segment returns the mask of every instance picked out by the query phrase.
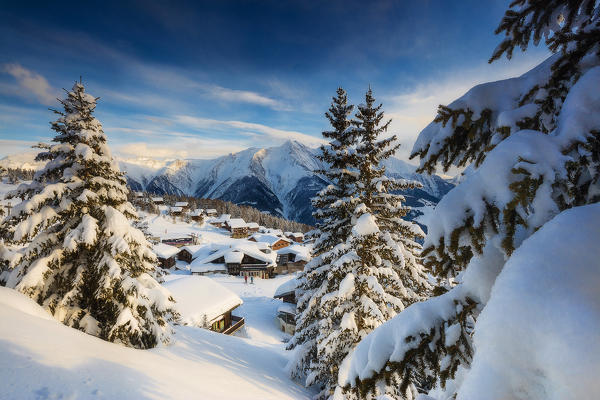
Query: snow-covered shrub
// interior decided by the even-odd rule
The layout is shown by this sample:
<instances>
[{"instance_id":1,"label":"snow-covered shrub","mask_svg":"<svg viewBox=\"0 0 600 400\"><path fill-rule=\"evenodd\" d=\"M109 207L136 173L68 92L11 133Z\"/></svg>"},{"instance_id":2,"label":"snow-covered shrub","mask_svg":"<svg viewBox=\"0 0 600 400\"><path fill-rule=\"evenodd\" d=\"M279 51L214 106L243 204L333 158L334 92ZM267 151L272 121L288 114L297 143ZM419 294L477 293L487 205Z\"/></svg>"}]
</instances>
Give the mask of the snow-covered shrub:
<instances>
[{"instance_id":1,"label":"snow-covered shrub","mask_svg":"<svg viewBox=\"0 0 600 400\"><path fill-rule=\"evenodd\" d=\"M494 53L492 61L505 53L509 58L515 45L525 49L531 37L537 42L542 36L556 54L521 77L479 85L447 107L441 107L435 120L420 133L412 153L421 158L421 170L431 172L439 166L447 170L451 166L468 167L464 178L458 186L445 196L435 209L424 246L425 264L439 280L439 291L449 291L427 301L413 305L367 337L345 361L340 371L340 382L348 393L369 399L388 391L393 377L401 377L399 389L393 398L411 398L404 389L423 382L432 383L419 389L426 392L434 382L443 399L458 393L458 398L511 398L524 391L539 393L530 387L508 386L507 381L498 381L497 385L507 385L495 392L481 392L483 386L473 383L462 392L459 381L479 382L475 370L469 371L470 362L479 359L479 346L473 346L472 336L478 337L480 313L488 316L487 305L494 302L494 285L503 280L505 264L512 265L521 245L543 230L548 222L568 208L599 202L600 193L600 5L594 1L559 2L555 1L517 0L507 12L497 31L507 33L507 38ZM519 331L509 332L489 321L500 321L499 315L485 318L488 334L493 329L500 330L499 335L524 335L535 330L534 321L520 320L524 324ZM543 280L549 273L543 263L533 262L528 267ZM510 341L502 341L496 351L511 353ZM579 312L595 305L584 303L565 312ZM552 315L557 312L549 301L543 311ZM597 206L585 209L591 216L598 212ZM496 368L493 358L487 360L487 368ZM555 251L570 253L569 247L564 246ZM527 302L530 297L524 296L514 302ZM556 267L569 269L569 264Z\"/></svg>"},{"instance_id":2,"label":"snow-covered shrub","mask_svg":"<svg viewBox=\"0 0 600 400\"><path fill-rule=\"evenodd\" d=\"M0 282L29 296L45 308L57 319L67 325L109 341L139 348L150 348L161 342L168 342L171 332L169 323L175 315L172 310L173 300L168 291L159 284L160 275L156 269L156 258L142 232L130 224L136 217L136 210L127 200L128 191L125 180L110 152L101 124L93 115L97 99L87 93L81 83L76 83L65 99L60 101L65 110L55 112L60 117L52 123L52 128L57 134L53 140L54 144L41 146L46 150L38 155L37 160L47 160L46 167L36 173L31 184L22 184L8 196L23 199L1 223L0 232L5 243L0 245L0 257L3 261Z\"/></svg>"}]
</instances>

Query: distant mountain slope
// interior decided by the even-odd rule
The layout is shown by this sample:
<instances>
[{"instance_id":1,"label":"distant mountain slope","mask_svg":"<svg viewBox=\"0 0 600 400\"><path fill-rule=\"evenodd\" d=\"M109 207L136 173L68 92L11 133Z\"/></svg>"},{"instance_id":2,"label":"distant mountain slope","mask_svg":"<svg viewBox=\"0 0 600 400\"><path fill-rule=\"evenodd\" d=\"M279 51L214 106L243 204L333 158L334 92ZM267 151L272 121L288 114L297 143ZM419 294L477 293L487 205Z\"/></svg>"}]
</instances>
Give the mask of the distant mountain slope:
<instances>
[{"instance_id":1,"label":"distant mountain slope","mask_svg":"<svg viewBox=\"0 0 600 400\"><path fill-rule=\"evenodd\" d=\"M270 213L303 223L314 224L310 199L328 183L314 171L324 167L316 157L320 150L308 147L296 141L288 141L281 145L265 149L252 148L210 160L189 159L185 160L161 161L149 159L119 160L121 168L126 174L129 184L133 190L143 190L158 194L174 194L226 200L238 204L246 204ZM420 181L423 185L423 189L412 190L405 193L408 205L417 208L410 216L413 220L423 213L419 208L430 207L436 204L454 185L438 176L423 175L415 173L416 167L393 157L385 163L387 172L390 176ZM1 166L5 159L0 161Z\"/></svg>"}]
</instances>

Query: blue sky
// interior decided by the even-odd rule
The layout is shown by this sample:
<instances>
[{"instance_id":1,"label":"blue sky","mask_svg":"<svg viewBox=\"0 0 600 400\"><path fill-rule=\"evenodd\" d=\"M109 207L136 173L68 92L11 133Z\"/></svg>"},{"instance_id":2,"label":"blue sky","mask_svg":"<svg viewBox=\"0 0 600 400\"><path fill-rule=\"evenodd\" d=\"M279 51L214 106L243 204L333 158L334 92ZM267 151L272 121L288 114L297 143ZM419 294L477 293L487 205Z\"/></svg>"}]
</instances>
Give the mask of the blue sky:
<instances>
[{"instance_id":1,"label":"blue sky","mask_svg":"<svg viewBox=\"0 0 600 400\"><path fill-rule=\"evenodd\" d=\"M450 102L475 84L519 75L549 56L543 46L490 65L486 61L501 38L493 33L509 1L494 0L428 1L266 1L152 2L140 1L113 2L41 3L37 5L13 2L0 8L0 157L27 149L32 143L52 138L49 122L54 117L47 107L58 107L55 99L81 75L89 93L100 97L96 115L103 124L113 152L123 157L150 156L160 158L188 157L209 158L250 147L272 146L292 138L313 146L321 142L320 132L328 126L323 116L338 85L347 89L352 103L360 103L369 84L393 121L390 133L397 134L402 145L399 156L405 160L418 133L435 115L437 104Z\"/></svg>"}]
</instances>

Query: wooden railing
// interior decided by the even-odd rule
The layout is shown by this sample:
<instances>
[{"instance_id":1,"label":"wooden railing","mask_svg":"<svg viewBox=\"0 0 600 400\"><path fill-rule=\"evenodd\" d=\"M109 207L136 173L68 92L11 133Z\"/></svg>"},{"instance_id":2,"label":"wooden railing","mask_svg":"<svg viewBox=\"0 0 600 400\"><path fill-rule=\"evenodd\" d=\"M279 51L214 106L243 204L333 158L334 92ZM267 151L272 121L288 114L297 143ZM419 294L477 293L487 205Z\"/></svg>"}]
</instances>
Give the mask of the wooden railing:
<instances>
[{"instance_id":1,"label":"wooden railing","mask_svg":"<svg viewBox=\"0 0 600 400\"><path fill-rule=\"evenodd\" d=\"M231 317L232 321L232 325L230 327L223 331L224 334L228 334L228 335L233 333L240 329L244 324L244 318L232 315Z\"/></svg>"}]
</instances>

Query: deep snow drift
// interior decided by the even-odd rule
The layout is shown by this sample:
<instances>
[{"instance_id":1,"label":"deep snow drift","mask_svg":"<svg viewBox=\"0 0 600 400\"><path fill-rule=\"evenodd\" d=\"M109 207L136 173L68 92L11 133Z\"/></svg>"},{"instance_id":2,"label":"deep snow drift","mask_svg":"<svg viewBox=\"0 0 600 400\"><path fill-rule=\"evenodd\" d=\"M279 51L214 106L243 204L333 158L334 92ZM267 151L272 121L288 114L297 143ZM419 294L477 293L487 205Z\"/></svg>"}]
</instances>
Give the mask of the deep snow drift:
<instances>
[{"instance_id":1,"label":"deep snow drift","mask_svg":"<svg viewBox=\"0 0 600 400\"><path fill-rule=\"evenodd\" d=\"M221 276L214 278L242 297L245 304L235 311L246 319L246 338L222 335L199 328L183 326L177 326L173 344L149 350L137 350L106 342L61 324L55 320L33 301L14 290L0 287L0 381L0 399L129 399L133 398L176 399L309 399L312 393L290 380L284 370L287 360L282 340L286 335L278 330L275 320L276 309L280 301L271 298L275 289L292 275L269 280L256 279L254 285L245 285L239 277Z\"/></svg>"},{"instance_id":2,"label":"deep snow drift","mask_svg":"<svg viewBox=\"0 0 600 400\"><path fill-rule=\"evenodd\" d=\"M523 242L503 268L493 286L489 302L477 321L474 338L476 353L470 370L450 385L459 387L457 400L490 400L513 399L545 400L560 399L595 399L600 390L600 363L600 245L600 203L564 211ZM470 276L465 276L463 285L435 299L413 305L366 337L345 361L340 374L343 383L351 383L355 377L368 378L388 360L399 360L410 346L405 340L407 334L402 327L419 326L419 321L436 318L435 314L444 314L445 299L456 295L455 290L465 290L471 283L475 286L486 281L482 275L477 280ZM421 397L445 400L447 395L431 393L436 397ZM464 382L459 381L466 375Z\"/></svg>"}]
</instances>

